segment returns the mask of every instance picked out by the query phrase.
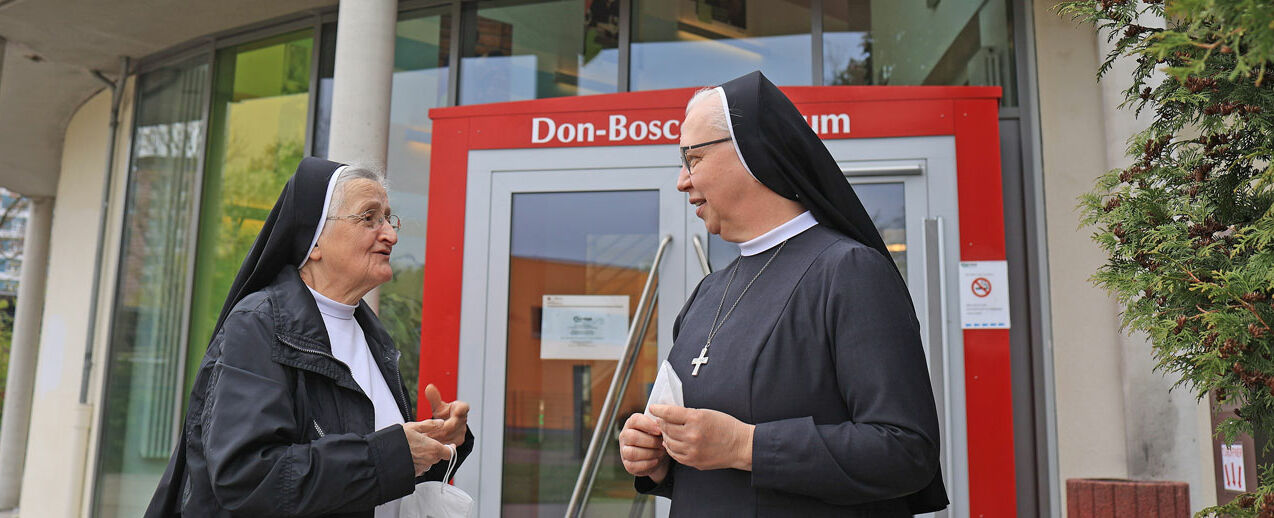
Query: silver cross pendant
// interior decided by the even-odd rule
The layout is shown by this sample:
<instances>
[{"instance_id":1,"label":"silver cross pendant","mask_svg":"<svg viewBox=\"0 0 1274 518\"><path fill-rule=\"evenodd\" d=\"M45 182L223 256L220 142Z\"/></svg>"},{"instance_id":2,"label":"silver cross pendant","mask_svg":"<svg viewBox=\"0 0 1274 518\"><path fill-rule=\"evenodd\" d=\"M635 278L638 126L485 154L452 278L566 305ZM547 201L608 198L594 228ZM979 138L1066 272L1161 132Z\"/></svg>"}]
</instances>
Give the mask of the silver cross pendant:
<instances>
[{"instance_id":1,"label":"silver cross pendant","mask_svg":"<svg viewBox=\"0 0 1274 518\"><path fill-rule=\"evenodd\" d=\"M708 363L708 358L707 354L708 348L706 345L701 351L700 355L696 358L692 359L691 362L694 366L692 372L692 376L697 376L699 370L701 366Z\"/></svg>"}]
</instances>

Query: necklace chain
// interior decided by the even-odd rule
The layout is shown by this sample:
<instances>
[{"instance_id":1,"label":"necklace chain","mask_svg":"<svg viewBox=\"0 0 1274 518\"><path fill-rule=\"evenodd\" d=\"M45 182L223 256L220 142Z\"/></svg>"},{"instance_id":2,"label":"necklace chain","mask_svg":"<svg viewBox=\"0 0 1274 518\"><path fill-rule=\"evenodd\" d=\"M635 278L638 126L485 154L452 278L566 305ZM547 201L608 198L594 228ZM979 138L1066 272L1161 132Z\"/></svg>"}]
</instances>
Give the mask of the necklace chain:
<instances>
[{"instance_id":1,"label":"necklace chain","mask_svg":"<svg viewBox=\"0 0 1274 518\"><path fill-rule=\"evenodd\" d=\"M726 312L725 317L718 321L728 293L729 288L737 273L742 258L736 263L728 280L711 327L704 347L704 351L701 355L706 354L706 351L710 346L715 335L732 313L748 290L781 251L788 241L786 240L781 243L776 251L767 260L762 267L747 284L729 310Z\"/></svg>"}]
</instances>

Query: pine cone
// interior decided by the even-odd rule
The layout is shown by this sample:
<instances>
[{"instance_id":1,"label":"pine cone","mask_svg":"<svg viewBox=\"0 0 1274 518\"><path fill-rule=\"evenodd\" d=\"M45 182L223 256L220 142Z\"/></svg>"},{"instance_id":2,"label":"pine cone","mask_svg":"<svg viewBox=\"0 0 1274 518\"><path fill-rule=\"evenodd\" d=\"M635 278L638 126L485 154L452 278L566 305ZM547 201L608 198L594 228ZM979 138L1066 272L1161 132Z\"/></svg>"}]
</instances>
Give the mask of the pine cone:
<instances>
[{"instance_id":1,"label":"pine cone","mask_svg":"<svg viewBox=\"0 0 1274 518\"><path fill-rule=\"evenodd\" d=\"M1255 323L1250 323L1248 326L1248 330L1251 335L1256 339L1260 339L1269 331L1269 327L1259 326Z\"/></svg>"},{"instance_id":2,"label":"pine cone","mask_svg":"<svg viewBox=\"0 0 1274 518\"><path fill-rule=\"evenodd\" d=\"M1213 349L1216 341L1218 337L1218 334L1214 332L1215 333L1210 333L1205 336L1202 342L1203 347L1207 350Z\"/></svg>"},{"instance_id":3,"label":"pine cone","mask_svg":"<svg viewBox=\"0 0 1274 518\"><path fill-rule=\"evenodd\" d=\"M1119 197L1113 197L1107 201L1104 207L1105 212L1109 213L1110 212L1121 205L1123 203Z\"/></svg>"}]
</instances>

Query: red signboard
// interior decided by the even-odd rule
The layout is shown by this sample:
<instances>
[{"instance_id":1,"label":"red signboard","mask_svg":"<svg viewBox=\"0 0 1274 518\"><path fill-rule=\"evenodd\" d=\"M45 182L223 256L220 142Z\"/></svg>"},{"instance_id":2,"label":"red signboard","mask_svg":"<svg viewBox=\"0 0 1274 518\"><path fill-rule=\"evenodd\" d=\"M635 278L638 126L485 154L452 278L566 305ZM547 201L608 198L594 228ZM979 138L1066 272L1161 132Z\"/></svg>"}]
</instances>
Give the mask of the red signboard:
<instances>
[{"instance_id":1,"label":"red signboard","mask_svg":"<svg viewBox=\"0 0 1274 518\"><path fill-rule=\"evenodd\" d=\"M465 200L469 151L486 149L553 148L677 144L685 104L695 90L678 89L441 108L430 111L433 125L428 222L428 239L424 285L420 380L436 384L447 398L453 398L456 391L462 285ZM783 87L813 129L824 139L870 138L951 135L955 138L961 261L1005 260L1005 244L998 127L999 87L917 87ZM1016 514L1009 334L1008 329L967 329L963 331L970 511L972 516L1011 516Z\"/></svg>"}]
</instances>

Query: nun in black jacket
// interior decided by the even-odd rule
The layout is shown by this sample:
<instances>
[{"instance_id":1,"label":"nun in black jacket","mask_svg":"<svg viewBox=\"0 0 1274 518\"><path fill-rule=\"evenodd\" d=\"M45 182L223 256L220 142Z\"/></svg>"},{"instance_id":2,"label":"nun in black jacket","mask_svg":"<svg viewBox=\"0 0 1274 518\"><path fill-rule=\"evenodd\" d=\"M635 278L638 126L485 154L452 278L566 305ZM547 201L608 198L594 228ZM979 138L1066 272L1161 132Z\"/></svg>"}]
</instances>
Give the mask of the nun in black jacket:
<instances>
[{"instance_id":1,"label":"nun in black jacket","mask_svg":"<svg viewBox=\"0 0 1274 518\"><path fill-rule=\"evenodd\" d=\"M467 426L468 405L459 401L443 404L434 387L427 388L434 419L417 422L398 368L399 351L361 296L390 278L388 254L396 240L397 218L390 214L383 181L368 171L307 157L288 182L238 272L197 375L186 414L181 439L147 511L146 517L311 516L367 517L396 515L396 500L413 492L416 482L442 479L453 450L463 459L472 450L474 439Z\"/></svg>"}]
</instances>

